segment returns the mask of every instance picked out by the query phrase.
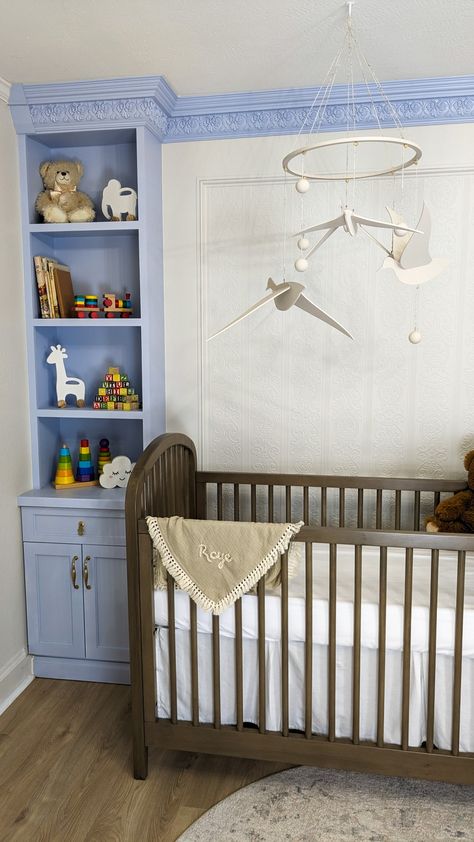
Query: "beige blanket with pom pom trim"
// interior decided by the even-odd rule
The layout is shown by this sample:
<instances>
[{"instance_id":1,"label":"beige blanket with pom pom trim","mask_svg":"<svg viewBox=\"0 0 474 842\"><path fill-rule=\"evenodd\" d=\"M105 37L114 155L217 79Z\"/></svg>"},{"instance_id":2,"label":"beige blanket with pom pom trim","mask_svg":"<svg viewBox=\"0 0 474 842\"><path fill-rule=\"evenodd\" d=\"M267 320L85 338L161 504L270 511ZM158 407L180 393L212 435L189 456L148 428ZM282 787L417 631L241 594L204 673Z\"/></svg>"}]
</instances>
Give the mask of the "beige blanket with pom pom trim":
<instances>
[{"instance_id":1,"label":"beige blanket with pom pom trim","mask_svg":"<svg viewBox=\"0 0 474 842\"><path fill-rule=\"evenodd\" d=\"M169 572L179 587L187 592L200 608L216 615L220 614L257 584L262 577L266 575L266 584L271 588L278 587L280 579L279 557L288 549L292 537L298 533L303 523L254 523L202 520L191 520L175 516L168 518L147 517L147 522L150 535L159 557L155 566L155 587L167 587L165 570Z\"/></svg>"}]
</instances>

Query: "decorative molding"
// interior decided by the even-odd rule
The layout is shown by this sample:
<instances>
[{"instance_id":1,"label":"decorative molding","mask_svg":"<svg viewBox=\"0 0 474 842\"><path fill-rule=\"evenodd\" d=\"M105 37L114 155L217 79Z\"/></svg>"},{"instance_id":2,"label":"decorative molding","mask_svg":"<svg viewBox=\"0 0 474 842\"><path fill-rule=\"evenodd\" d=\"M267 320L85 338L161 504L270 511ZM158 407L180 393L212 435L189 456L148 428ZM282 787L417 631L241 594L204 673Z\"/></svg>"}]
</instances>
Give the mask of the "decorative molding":
<instances>
[{"instance_id":1,"label":"decorative molding","mask_svg":"<svg viewBox=\"0 0 474 842\"><path fill-rule=\"evenodd\" d=\"M9 706L23 691L33 679L32 662L32 657L27 654L26 650L23 647L3 668L0 673L0 714L2 714Z\"/></svg>"},{"instance_id":2,"label":"decorative molding","mask_svg":"<svg viewBox=\"0 0 474 842\"><path fill-rule=\"evenodd\" d=\"M8 104L10 95L11 85L10 83L1 77L0 78L0 100Z\"/></svg>"},{"instance_id":3,"label":"decorative molding","mask_svg":"<svg viewBox=\"0 0 474 842\"><path fill-rule=\"evenodd\" d=\"M200 96L178 96L162 76L40 85L12 85L10 103L17 133L56 132L74 127L88 129L146 125L164 142L251 137L298 133L319 88L307 88ZM385 96L390 100L404 126L474 121L474 76L389 81L382 85ZM355 85L356 125L357 130L375 128L379 123L384 127L393 127L393 118L379 89L372 87L369 93L364 83ZM320 131L341 131L347 128L347 86L339 85L332 89Z\"/></svg>"}]
</instances>

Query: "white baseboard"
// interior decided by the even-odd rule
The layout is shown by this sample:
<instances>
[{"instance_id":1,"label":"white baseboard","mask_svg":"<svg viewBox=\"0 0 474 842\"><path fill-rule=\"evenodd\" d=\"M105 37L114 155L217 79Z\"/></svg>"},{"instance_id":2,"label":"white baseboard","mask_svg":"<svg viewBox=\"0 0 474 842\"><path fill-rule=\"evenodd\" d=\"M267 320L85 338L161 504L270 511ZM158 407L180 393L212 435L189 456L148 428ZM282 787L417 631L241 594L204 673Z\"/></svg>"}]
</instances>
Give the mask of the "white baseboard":
<instances>
[{"instance_id":1,"label":"white baseboard","mask_svg":"<svg viewBox=\"0 0 474 842\"><path fill-rule=\"evenodd\" d=\"M25 652L27 651L23 648L8 662L0 672L0 714L2 714L9 706L23 691L33 679L33 666L32 657Z\"/></svg>"}]
</instances>

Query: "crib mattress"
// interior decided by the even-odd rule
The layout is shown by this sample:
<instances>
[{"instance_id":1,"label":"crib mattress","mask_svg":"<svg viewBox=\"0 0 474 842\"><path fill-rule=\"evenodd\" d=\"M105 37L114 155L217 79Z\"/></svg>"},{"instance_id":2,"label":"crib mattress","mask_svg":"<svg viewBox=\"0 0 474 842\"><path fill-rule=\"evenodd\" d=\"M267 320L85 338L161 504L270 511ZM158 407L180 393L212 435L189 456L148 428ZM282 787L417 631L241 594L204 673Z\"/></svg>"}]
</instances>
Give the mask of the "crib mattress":
<instances>
[{"instance_id":1,"label":"crib mattress","mask_svg":"<svg viewBox=\"0 0 474 842\"><path fill-rule=\"evenodd\" d=\"M457 553L440 552L437 627L437 652L450 655L454 650ZM361 645L368 649L378 649L379 549L365 546L362 555ZM388 650L401 651L403 647L404 597L404 550L389 548L387 558L387 626L386 645ZM419 550L414 552L412 627L412 651L427 652L429 641L429 607L431 557L429 551ZM337 560L336 643L340 646L353 646L354 547L339 546ZM315 544L313 551L313 643L325 646L328 642L328 613L329 553L328 546ZM300 642L305 641L304 556L304 545L294 544L295 550L299 555L296 575L289 580L288 623L289 641ZM468 554L466 561L463 643L463 656L474 657L474 555ZM281 605L279 592L268 592L265 597L265 637L267 641L279 641L281 637ZM247 594L242 599L243 637L255 640L258 636L258 602L255 594ZM175 593L175 628L185 630L190 630L189 596L178 589ZM155 624L160 627L168 627L167 593L156 589L154 596ZM235 637L235 612L233 606L220 616L220 636L231 638ZM197 608L197 631L209 635L212 631L212 615Z\"/></svg>"}]
</instances>

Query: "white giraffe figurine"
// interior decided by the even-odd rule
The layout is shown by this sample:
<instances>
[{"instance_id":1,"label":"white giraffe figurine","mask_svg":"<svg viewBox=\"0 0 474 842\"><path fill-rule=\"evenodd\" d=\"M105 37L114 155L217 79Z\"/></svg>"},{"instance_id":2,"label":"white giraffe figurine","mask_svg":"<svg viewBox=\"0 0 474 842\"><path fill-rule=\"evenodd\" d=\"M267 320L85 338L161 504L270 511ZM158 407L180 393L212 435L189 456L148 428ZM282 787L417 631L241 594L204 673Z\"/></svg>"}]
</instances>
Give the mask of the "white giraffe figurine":
<instances>
[{"instance_id":1,"label":"white giraffe figurine","mask_svg":"<svg viewBox=\"0 0 474 842\"><path fill-rule=\"evenodd\" d=\"M57 403L58 407L63 408L66 404L66 398L69 394L75 396L78 408L85 405L85 382L79 378L69 377L66 373L64 361L68 356L65 348L59 344L55 346L51 346L51 352L47 358L46 363L56 365L56 381Z\"/></svg>"}]
</instances>

